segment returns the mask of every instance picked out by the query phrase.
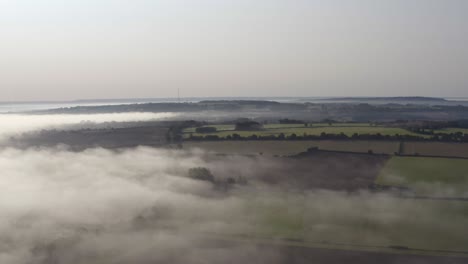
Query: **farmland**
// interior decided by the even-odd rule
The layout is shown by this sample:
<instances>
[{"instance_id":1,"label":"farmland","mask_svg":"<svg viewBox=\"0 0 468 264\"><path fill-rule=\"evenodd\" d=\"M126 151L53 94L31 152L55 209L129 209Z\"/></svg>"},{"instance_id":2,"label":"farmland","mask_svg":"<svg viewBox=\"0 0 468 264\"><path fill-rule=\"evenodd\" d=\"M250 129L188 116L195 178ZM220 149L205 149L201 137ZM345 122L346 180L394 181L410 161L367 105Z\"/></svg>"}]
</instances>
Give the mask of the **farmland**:
<instances>
[{"instance_id":1,"label":"farmland","mask_svg":"<svg viewBox=\"0 0 468 264\"><path fill-rule=\"evenodd\" d=\"M315 147L325 150L366 153L370 150L377 154L392 154L398 151L400 143L392 141L344 141L322 140L306 140L304 141L217 141L213 142L207 141L199 142L187 141L183 143L184 148L188 149L193 148L200 148L209 151L218 153L229 154L257 155L259 154L273 156L273 155L286 156L295 155L299 153L307 151L308 148Z\"/></svg>"},{"instance_id":2,"label":"farmland","mask_svg":"<svg viewBox=\"0 0 468 264\"><path fill-rule=\"evenodd\" d=\"M255 249L249 259L268 256L273 249L281 254L279 263L327 263L430 263L465 263L468 258L468 237L465 228L468 217L468 167L467 160L453 157L468 157L468 146L460 135L433 135L434 127L452 127L446 123L420 121L376 121L369 123L356 123L352 121L372 119L340 119L342 123L328 119L304 119L294 116L294 123L277 115L273 119L220 118L126 124L92 125L75 129L50 129L14 137L9 141L16 143L15 147L27 149L31 147L52 148L64 144L70 147L66 155L92 155L90 159L70 158L82 168L93 168L92 164L105 164L104 176L118 181L128 176L130 183L122 188L124 196L135 185L136 201L128 206L134 208L149 198L150 202L126 215L122 223L139 233L164 232L181 238L184 243L200 246L194 252L208 249L232 251L234 256L243 256L246 247ZM62 241L51 240L38 248L38 254L43 255L46 263L52 263L61 251ZM98 236L106 231L105 227L89 227ZM39 162L39 172L44 164L55 160L52 158ZM108 164L99 158L108 155L113 161ZM79 175L94 175L96 171L85 171ZM94 154L86 149L100 147ZM44 178L48 179L51 170L46 170ZM458 129L446 128L446 134ZM116 208L115 216L121 213L120 208ZM452 158L438 158L430 156L447 156ZM49 248L59 248L51 254ZM79 228L84 225L83 222L75 224ZM105 181L102 187L109 189ZM89 193L101 193L92 189Z\"/></svg>"},{"instance_id":3,"label":"farmland","mask_svg":"<svg viewBox=\"0 0 468 264\"><path fill-rule=\"evenodd\" d=\"M453 157L468 158L468 143L434 142L405 142L400 146L400 142L395 141L355 140L348 140L344 141L338 140L312 140L290 141L272 141L264 140L260 141L256 140L248 141L187 141L183 142L184 148L200 148L208 151L227 154L251 154L276 155L283 156L294 155L303 152L312 147L317 147L322 150L366 153L370 150L376 154L384 154L393 155L401 150L403 155L408 155L448 157Z\"/></svg>"},{"instance_id":4,"label":"farmland","mask_svg":"<svg viewBox=\"0 0 468 264\"><path fill-rule=\"evenodd\" d=\"M468 129L466 128L446 128L442 129L439 129L432 131L437 134L439 133L444 134L459 133L468 134Z\"/></svg>"},{"instance_id":5,"label":"farmland","mask_svg":"<svg viewBox=\"0 0 468 264\"><path fill-rule=\"evenodd\" d=\"M460 143L438 142L405 142L403 149L403 154L408 155L434 156L451 157L461 157L468 158L468 143Z\"/></svg>"},{"instance_id":6,"label":"farmland","mask_svg":"<svg viewBox=\"0 0 468 264\"><path fill-rule=\"evenodd\" d=\"M468 188L468 161L464 159L438 158L417 157L392 157L380 174L377 180L377 184L409 187L417 194L423 195L452 196L462 197L463 196L468 196L467 190Z\"/></svg>"},{"instance_id":7,"label":"farmland","mask_svg":"<svg viewBox=\"0 0 468 264\"><path fill-rule=\"evenodd\" d=\"M377 126L366 123L345 123L331 124L320 123L316 124L307 124L307 126L303 124L265 124L262 130L246 131L235 130L235 125L217 125L209 126L216 128L217 132L207 133L196 133L195 128L189 128L184 131L184 138L188 138L191 136L198 136L215 135L221 138L224 138L230 135L237 134L243 137L246 137L254 135L261 136L267 136L283 134L287 136L294 134L299 136L302 135L313 135L318 136L323 133L330 134L343 134L349 137L353 136L355 134L367 134L374 135L379 134L384 136L407 135L423 137L427 137L427 136L408 131L402 128L394 127Z\"/></svg>"},{"instance_id":8,"label":"farmland","mask_svg":"<svg viewBox=\"0 0 468 264\"><path fill-rule=\"evenodd\" d=\"M263 239L268 241L272 239L295 243L304 247L312 247L430 255L445 254L466 255L466 248L468 237L463 230L468 218L468 202L456 200L452 201L432 199L430 197L457 198L465 196L468 185L468 162L464 159L396 156L345 153L321 151L312 151L294 158L272 158L267 156L293 154L312 146L320 146L320 149L331 148L356 152L364 152L370 148L391 154L399 148L399 142L371 141L270 141L218 141L216 142L184 142L184 148L202 148L219 153L232 154L255 154L244 158L254 160L255 173L250 176L271 186L282 186L275 191L240 192L237 196L247 200L245 207L245 222L254 228L242 230L230 235L247 237L251 240ZM409 196L401 197L385 192L368 192L368 187L373 183L389 186L409 187L413 194L430 198L428 199L413 199ZM441 143L434 146L439 147L445 146ZM260 156L258 150L264 151ZM221 156L217 159L222 159L227 156Z\"/></svg>"},{"instance_id":9,"label":"farmland","mask_svg":"<svg viewBox=\"0 0 468 264\"><path fill-rule=\"evenodd\" d=\"M375 181L388 157L372 155L359 155L348 153L319 152L295 158L277 158L257 156L252 157L210 156L214 174L240 173L251 181L249 185L264 187L257 189L239 189L235 196L245 201L241 218L246 227L229 233L218 232L218 235L247 237L251 241L264 239L268 241L275 240L290 242L306 247L317 247L400 253L425 254L448 254L465 255L468 238L463 230L468 218L468 203L463 201L453 201L406 199L385 193L375 193L366 191L368 185ZM230 165L220 170L218 164L224 160L229 160ZM434 184L434 188L440 187L435 180L422 178L428 184ZM461 178L455 177L446 181L452 183L460 182ZM405 158L410 164L414 158ZM235 170L240 163L244 168ZM440 169L441 164L437 163L434 167Z\"/></svg>"},{"instance_id":10,"label":"farmland","mask_svg":"<svg viewBox=\"0 0 468 264\"><path fill-rule=\"evenodd\" d=\"M317 243L323 246L336 244L342 246L354 246L363 249L379 251L390 250L390 246L399 246L408 248L441 251L465 251L468 244L468 236L462 231L468 219L468 203L456 201L443 201L402 199L370 194L352 195L321 192L314 192L303 195L292 193L260 194L249 198L249 206L253 215L250 219L256 227L250 235L256 237L272 238L273 237L299 241L305 244Z\"/></svg>"}]
</instances>

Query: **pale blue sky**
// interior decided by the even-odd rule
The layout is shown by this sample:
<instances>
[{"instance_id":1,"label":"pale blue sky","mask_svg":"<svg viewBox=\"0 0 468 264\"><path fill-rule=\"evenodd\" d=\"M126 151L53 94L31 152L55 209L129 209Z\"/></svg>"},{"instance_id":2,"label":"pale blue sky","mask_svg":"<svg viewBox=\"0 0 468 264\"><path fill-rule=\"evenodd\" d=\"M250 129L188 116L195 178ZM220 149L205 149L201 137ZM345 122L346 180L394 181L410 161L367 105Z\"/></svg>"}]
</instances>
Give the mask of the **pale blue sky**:
<instances>
[{"instance_id":1,"label":"pale blue sky","mask_svg":"<svg viewBox=\"0 0 468 264\"><path fill-rule=\"evenodd\" d=\"M180 87L183 96L389 96L403 95L448 96L468 96L468 0L199 0L0 0L0 101L19 100L54 100L138 97L174 97Z\"/></svg>"}]
</instances>

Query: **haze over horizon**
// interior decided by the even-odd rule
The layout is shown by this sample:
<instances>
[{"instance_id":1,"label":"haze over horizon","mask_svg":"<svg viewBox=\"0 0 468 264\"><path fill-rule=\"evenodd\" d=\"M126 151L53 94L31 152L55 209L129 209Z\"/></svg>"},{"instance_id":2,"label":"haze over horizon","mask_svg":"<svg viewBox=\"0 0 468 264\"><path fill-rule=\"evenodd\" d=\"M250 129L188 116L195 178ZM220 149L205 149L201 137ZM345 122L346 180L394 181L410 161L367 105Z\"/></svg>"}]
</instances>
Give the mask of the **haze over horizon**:
<instances>
[{"instance_id":1,"label":"haze over horizon","mask_svg":"<svg viewBox=\"0 0 468 264\"><path fill-rule=\"evenodd\" d=\"M13 101L58 101L107 98L175 98L180 87L182 97L266 97L287 96L291 97L354 96L401 96L468 97L468 52L466 48L468 40L468 2L461 0L401 0L383 1L361 0L342 1L338 0L257 1L237 0L220 1L210 0L191 1L185 0L156 1L142 0L71 0L66 2L57 0L0 0L0 34L2 41L0 68L0 102Z\"/></svg>"},{"instance_id":2,"label":"haze over horizon","mask_svg":"<svg viewBox=\"0 0 468 264\"><path fill-rule=\"evenodd\" d=\"M341 96L337 95L335 96L201 96L179 97L170 96L166 97L143 97L139 98L131 97L125 98L119 97L83 98L59 99L46 100L44 99L20 100L0 101L0 104L45 104L82 103L85 105L92 105L109 102L110 103L120 103L135 102L139 103L144 102L195 102L199 100L268 100L279 101L286 100L284 101L299 99L310 99L313 101L317 100L340 99L393 99L415 98L428 99L436 99L457 101L459 100L464 101L468 99L468 97L460 96L431 96L413 95L403 96L399 95L379 96L365 96L360 95L356 96Z\"/></svg>"}]
</instances>

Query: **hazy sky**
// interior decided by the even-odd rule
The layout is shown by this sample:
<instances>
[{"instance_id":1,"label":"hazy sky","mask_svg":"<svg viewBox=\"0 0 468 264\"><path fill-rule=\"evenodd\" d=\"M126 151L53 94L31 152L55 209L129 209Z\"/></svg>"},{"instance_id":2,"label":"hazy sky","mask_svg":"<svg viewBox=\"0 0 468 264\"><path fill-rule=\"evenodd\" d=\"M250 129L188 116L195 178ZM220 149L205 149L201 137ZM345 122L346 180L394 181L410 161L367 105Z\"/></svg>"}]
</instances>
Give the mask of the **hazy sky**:
<instances>
[{"instance_id":1,"label":"hazy sky","mask_svg":"<svg viewBox=\"0 0 468 264\"><path fill-rule=\"evenodd\" d=\"M393 95L468 96L468 0L214 0L0 0L0 101L19 100L59 100L97 98L110 98L175 97L179 87L183 96L380 96Z\"/></svg>"}]
</instances>

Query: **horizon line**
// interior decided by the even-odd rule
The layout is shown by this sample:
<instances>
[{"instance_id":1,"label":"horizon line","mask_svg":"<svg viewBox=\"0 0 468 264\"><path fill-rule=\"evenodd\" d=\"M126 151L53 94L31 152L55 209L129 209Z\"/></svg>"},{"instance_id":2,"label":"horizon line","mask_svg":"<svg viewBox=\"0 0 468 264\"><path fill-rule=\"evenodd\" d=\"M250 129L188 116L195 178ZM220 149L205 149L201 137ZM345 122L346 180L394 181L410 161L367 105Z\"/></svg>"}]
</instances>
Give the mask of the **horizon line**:
<instances>
[{"instance_id":1,"label":"horizon line","mask_svg":"<svg viewBox=\"0 0 468 264\"><path fill-rule=\"evenodd\" d=\"M181 100L186 99L230 99L228 98L237 99L245 99L249 98L254 99L361 99L370 99L374 98L383 99L390 98L388 99L403 98L416 98L439 99L468 99L468 97L458 96L439 97L429 96L424 96L416 95L414 96L206 96L198 96L180 97ZM134 101L168 100L178 101L179 97L157 97L137 98L133 98L104 98L82 99L58 100L29 100L7 101L0 101L0 104L28 104L32 103L43 104L52 104L81 103L104 102Z\"/></svg>"}]
</instances>

